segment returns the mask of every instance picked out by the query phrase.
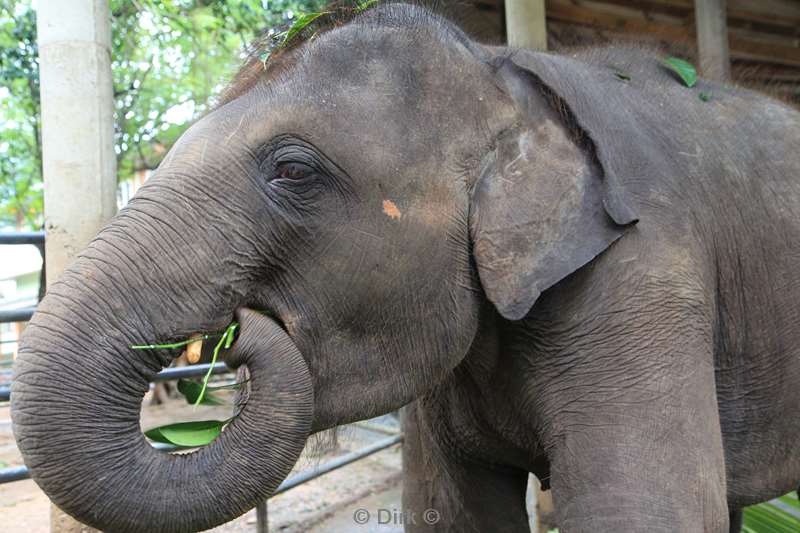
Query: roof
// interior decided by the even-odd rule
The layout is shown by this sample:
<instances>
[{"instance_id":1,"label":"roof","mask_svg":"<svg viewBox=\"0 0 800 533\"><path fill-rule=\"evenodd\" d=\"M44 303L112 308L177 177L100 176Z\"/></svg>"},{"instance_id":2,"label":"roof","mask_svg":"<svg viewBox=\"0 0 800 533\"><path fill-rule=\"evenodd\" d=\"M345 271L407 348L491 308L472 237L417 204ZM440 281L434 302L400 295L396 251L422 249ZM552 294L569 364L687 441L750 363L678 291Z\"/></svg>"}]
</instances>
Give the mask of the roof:
<instances>
[{"instance_id":1,"label":"roof","mask_svg":"<svg viewBox=\"0 0 800 533\"><path fill-rule=\"evenodd\" d=\"M695 60L697 42L694 3L698 0L545 0L549 48L554 49L575 46L592 45L623 41L647 41L659 43L675 54ZM766 88L800 104L800 3L796 0L727 0L727 25L732 78L734 82ZM464 27L472 34L490 34L497 40L502 39L503 0L471 0L472 9L478 16Z\"/></svg>"}]
</instances>

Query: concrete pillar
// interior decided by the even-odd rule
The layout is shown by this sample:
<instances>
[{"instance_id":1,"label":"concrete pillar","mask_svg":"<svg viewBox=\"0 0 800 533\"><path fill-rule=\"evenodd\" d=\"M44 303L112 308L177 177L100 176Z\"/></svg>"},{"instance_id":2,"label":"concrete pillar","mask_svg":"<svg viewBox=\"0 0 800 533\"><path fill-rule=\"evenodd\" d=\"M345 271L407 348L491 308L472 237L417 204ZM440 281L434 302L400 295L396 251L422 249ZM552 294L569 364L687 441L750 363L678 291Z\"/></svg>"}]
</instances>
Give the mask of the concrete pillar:
<instances>
[{"instance_id":1,"label":"concrete pillar","mask_svg":"<svg viewBox=\"0 0 800 533\"><path fill-rule=\"evenodd\" d=\"M547 41L545 7L545 0L505 0L505 8L507 39L508 45L517 48L528 48L538 50L547 50Z\"/></svg>"},{"instance_id":2,"label":"concrete pillar","mask_svg":"<svg viewBox=\"0 0 800 533\"><path fill-rule=\"evenodd\" d=\"M110 14L107 0L60 0L38 2L37 20L40 72L43 164L47 270L48 283L52 283L77 253L84 248L116 211L116 159L114 149L113 93L110 62L111 56Z\"/></svg>"},{"instance_id":3,"label":"concrete pillar","mask_svg":"<svg viewBox=\"0 0 800 533\"><path fill-rule=\"evenodd\" d=\"M526 48L543 51L547 49L546 13L545 0L505 0L505 9L507 40L508 45L517 48ZM538 490L539 482L530 474L527 500L531 530L535 532L546 532L549 527L549 522L553 511L550 493Z\"/></svg>"},{"instance_id":4,"label":"concrete pillar","mask_svg":"<svg viewBox=\"0 0 800 533\"><path fill-rule=\"evenodd\" d=\"M727 81L730 77L730 66L726 11L726 0L694 0L700 72L706 78L718 81Z\"/></svg>"},{"instance_id":5,"label":"concrete pillar","mask_svg":"<svg viewBox=\"0 0 800 533\"><path fill-rule=\"evenodd\" d=\"M47 279L48 283L55 281L79 251L83 249L116 211L116 161L113 142L113 94L110 61L111 51L110 11L107 0L48 0L38 2L37 16L40 74ZM54 506L51 510L51 531L58 533L96 531L77 522Z\"/></svg>"}]
</instances>

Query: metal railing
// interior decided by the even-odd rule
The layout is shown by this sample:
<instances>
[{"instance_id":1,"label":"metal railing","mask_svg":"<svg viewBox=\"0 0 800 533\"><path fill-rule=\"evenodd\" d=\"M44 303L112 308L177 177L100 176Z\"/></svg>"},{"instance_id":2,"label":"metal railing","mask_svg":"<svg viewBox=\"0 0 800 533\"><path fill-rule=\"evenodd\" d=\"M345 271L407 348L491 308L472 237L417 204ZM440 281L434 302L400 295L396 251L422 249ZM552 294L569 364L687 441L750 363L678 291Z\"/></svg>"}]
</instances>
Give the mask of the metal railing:
<instances>
[{"instance_id":1,"label":"metal railing","mask_svg":"<svg viewBox=\"0 0 800 533\"><path fill-rule=\"evenodd\" d=\"M32 245L37 247L42 258L42 274L46 270L44 265L45 255L44 247L45 241L45 232L41 231L39 232L20 232L8 233L0 232L0 245ZM29 321L35 310L34 306L9 310L0 310L0 323L11 322L24 322ZM43 285L44 279L40 277L40 281ZM40 286L40 296L42 292L42 288Z\"/></svg>"},{"instance_id":2,"label":"metal railing","mask_svg":"<svg viewBox=\"0 0 800 533\"><path fill-rule=\"evenodd\" d=\"M43 248L45 239L45 232L41 231L37 232L18 232L8 233L0 232L0 245L34 245L41 249Z\"/></svg>"},{"instance_id":3,"label":"metal railing","mask_svg":"<svg viewBox=\"0 0 800 533\"><path fill-rule=\"evenodd\" d=\"M25 322L30 320L35 311L35 307L27 307L23 308L19 308L10 310L0 310L0 323L11 322Z\"/></svg>"}]
</instances>

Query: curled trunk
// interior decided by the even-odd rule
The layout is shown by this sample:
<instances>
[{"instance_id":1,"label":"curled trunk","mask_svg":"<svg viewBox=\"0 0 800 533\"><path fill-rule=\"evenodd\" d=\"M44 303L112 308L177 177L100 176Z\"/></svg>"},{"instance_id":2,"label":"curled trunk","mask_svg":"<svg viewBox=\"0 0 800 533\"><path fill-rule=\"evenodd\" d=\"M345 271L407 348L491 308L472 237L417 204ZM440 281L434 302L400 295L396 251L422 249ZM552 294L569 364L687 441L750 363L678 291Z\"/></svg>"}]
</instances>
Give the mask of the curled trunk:
<instances>
[{"instance_id":1,"label":"curled trunk","mask_svg":"<svg viewBox=\"0 0 800 533\"><path fill-rule=\"evenodd\" d=\"M247 365L251 378L247 405L212 444L188 454L168 454L154 450L142 435L139 420L141 400L154 374L164 363L159 354L129 351L130 335L118 329L91 327L90 316L100 316L97 310L62 296L68 292L56 290L45 299L24 335L12 388L12 415L16 439L33 478L57 506L83 522L108 532L191 532L211 528L244 513L272 493L293 467L310 432L313 413L313 389L308 367L289 337L273 320L247 309L236 312L241 325L240 336L226 359L232 366Z\"/></svg>"}]
</instances>

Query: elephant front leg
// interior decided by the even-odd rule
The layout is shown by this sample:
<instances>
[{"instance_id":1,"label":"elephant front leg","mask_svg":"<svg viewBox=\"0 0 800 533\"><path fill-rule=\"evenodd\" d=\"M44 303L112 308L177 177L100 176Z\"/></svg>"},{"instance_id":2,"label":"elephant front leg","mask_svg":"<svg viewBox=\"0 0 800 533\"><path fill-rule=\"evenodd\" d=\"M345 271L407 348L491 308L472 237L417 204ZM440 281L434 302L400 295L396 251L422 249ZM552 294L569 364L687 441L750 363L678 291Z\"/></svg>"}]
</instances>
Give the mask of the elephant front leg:
<instances>
[{"instance_id":1,"label":"elephant front leg","mask_svg":"<svg viewBox=\"0 0 800 533\"><path fill-rule=\"evenodd\" d=\"M451 450L438 445L427 423L421 418L426 415L415 402L404 409L403 418L404 441L403 446L403 507L405 519L405 531L410 533L451 532L465 533L494 531L528 533L529 529L525 501L528 473L514 468L487 465L455 458Z\"/></svg>"},{"instance_id":2,"label":"elephant front leg","mask_svg":"<svg viewBox=\"0 0 800 533\"><path fill-rule=\"evenodd\" d=\"M589 350L560 355L560 376L541 382L544 417L548 420L545 439L551 466L551 481L558 522L562 533L629 532L686 532L729 533L729 519L726 498L725 464L716 396L711 346L692 338L692 331L687 331L682 337L656 340L630 337L593 345Z\"/></svg>"}]
</instances>

